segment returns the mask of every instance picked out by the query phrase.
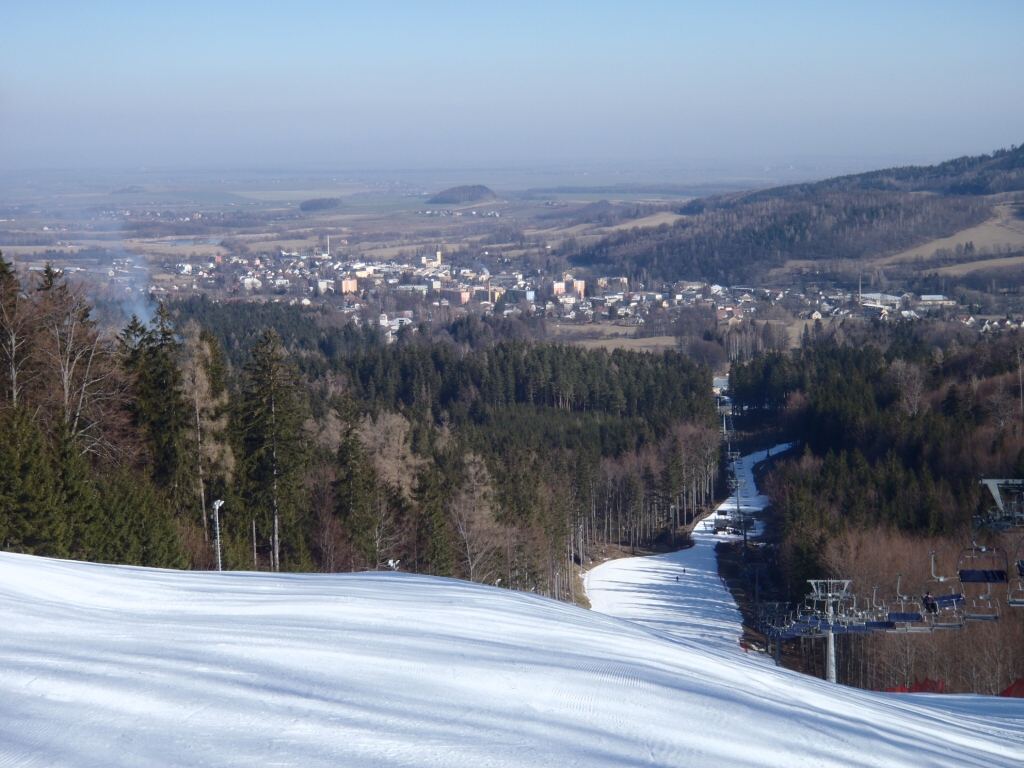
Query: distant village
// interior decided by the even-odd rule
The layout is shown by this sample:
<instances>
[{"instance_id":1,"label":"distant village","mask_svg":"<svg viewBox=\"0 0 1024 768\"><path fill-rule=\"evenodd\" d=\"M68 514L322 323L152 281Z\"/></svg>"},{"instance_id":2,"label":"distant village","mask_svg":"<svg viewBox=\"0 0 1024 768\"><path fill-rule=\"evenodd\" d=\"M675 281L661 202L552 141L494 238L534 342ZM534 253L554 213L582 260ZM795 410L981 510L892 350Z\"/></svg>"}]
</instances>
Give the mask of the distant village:
<instances>
[{"instance_id":1,"label":"distant village","mask_svg":"<svg viewBox=\"0 0 1024 768\"><path fill-rule=\"evenodd\" d=\"M150 264L143 255L116 258L97 275L83 275L107 283L114 292L159 298L203 293L222 300L283 301L305 305L328 304L362 322L375 316L390 338L402 327L432 316L435 309L445 308L451 313L465 312L540 315L566 323L585 324L607 320L625 326L643 326L655 312L662 317L681 307L700 307L714 311L720 324L736 324L748 319L762 319L774 307L782 307L790 318L813 321L856 316L881 320L913 320L941 314L984 332L1018 328L1019 320L974 317L964 305L943 295L893 294L869 291L808 290L805 294L793 288L718 285L683 280L651 291L623 276L601 276L588 282L570 272L547 275L507 271L492 273L480 263L476 269L452 267L441 249L419 258L418 263L370 262L330 254L330 247L307 253L283 250L273 253L204 257L163 263L164 280L151 280ZM72 267L70 271L93 272Z\"/></svg>"}]
</instances>

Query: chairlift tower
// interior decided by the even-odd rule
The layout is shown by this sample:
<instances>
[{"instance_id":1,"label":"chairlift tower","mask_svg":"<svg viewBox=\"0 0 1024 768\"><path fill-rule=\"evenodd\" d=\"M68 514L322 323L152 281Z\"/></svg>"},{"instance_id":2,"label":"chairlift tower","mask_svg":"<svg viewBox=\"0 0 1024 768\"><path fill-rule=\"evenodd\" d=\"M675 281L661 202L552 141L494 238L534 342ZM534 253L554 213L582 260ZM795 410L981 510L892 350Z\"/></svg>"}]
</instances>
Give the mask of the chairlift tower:
<instances>
[{"instance_id":1,"label":"chairlift tower","mask_svg":"<svg viewBox=\"0 0 1024 768\"><path fill-rule=\"evenodd\" d=\"M727 455L732 464L732 477L730 481L730 486L735 493L736 501L736 520L743 533L743 542L744 552L746 552L747 546L747 522L742 509L741 500L741 490L745 485L744 480L740 477L738 469L738 462L740 458L739 452L730 450Z\"/></svg>"},{"instance_id":2,"label":"chairlift tower","mask_svg":"<svg viewBox=\"0 0 1024 768\"><path fill-rule=\"evenodd\" d=\"M808 580L812 587L812 594L810 598L816 603L823 602L827 621L826 644L826 681L833 683L837 682L834 633L833 628L833 620L837 615L842 613L842 604L851 598L849 590L852 580L827 579L825 580Z\"/></svg>"},{"instance_id":3,"label":"chairlift tower","mask_svg":"<svg viewBox=\"0 0 1024 768\"><path fill-rule=\"evenodd\" d=\"M974 517L974 525L975 529L983 528L996 533L1012 529L1019 529L1024 528L1024 479L982 479L981 483L990 493L996 506L988 509L985 514Z\"/></svg>"}]
</instances>

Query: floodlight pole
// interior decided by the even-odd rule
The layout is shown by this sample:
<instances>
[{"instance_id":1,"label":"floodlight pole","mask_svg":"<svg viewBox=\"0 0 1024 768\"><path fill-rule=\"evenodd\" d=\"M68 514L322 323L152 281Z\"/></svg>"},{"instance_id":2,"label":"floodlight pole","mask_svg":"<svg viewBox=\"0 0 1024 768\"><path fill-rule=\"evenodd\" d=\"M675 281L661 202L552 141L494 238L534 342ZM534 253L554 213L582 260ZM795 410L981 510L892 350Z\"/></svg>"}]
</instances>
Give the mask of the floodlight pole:
<instances>
[{"instance_id":1,"label":"floodlight pole","mask_svg":"<svg viewBox=\"0 0 1024 768\"><path fill-rule=\"evenodd\" d=\"M221 552L221 543L219 521L219 510L224 503L224 500L215 500L212 505L214 514L215 525L217 565L217 570L222 571Z\"/></svg>"}]
</instances>

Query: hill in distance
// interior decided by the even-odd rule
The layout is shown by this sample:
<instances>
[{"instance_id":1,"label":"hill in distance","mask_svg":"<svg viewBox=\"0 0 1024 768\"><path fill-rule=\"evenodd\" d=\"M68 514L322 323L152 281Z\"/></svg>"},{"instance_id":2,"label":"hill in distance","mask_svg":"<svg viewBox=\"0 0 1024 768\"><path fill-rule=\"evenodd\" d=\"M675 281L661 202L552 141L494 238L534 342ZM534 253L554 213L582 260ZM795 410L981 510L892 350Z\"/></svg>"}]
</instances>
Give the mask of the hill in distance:
<instances>
[{"instance_id":1,"label":"hill in distance","mask_svg":"<svg viewBox=\"0 0 1024 768\"><path fill-rule=\"evenodd\" d=\"M1015 146L986 155L959 158L935 165L894 168L781 187L694 199L675 210L683 216L671 226L621 232L582 246L575 243L561 252L575 266L626 274L642 280L652 277L662 280L701 279L729 284L761 280L769 270L785 266L789 260L857 260L884 257L978 225L990 218L996 200L990 196L1024 191L1024 147Z\"/></svg>"},{"instance_id":2,"label":"hill in distance","mask_svg":"<svg viewBox=\"0 0 1024 768\"><path fill-rule=\"evenodd\" d=\"M497 199L497 195L490 189L483 185L463 185L444 190L431 197L428 202L432 204L459 204L485 202Z\"/></svg>"},{"instance_id":3,"label":"hill in distance","mask_svg":"<svg viewBox=\"0 0 1024 768\"><path fill-rule=\"evenodd\" d=\"M302 212L315 212L331 210L341 207L342 203L341 198L316 198L301 202L299 207Z\"/></svg>"}]
</instances>

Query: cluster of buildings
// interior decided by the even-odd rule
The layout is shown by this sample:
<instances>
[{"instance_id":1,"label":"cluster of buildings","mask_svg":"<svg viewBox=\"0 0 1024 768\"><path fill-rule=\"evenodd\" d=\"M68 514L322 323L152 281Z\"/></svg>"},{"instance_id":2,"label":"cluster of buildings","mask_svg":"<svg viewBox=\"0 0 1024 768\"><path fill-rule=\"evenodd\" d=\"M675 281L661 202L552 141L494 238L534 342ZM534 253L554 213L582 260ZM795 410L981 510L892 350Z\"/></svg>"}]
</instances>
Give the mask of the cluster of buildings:
<instances>
[{"instance_id":1,"label":"cluster of buildings","mask_svg":"<svg viewBox=\"0 0 1024 768\"><path fill-rule=\"evenodd\" d=\"M573 273L543 274L509 270L494 274L478 261L473 268L452 266L440 251L419 258L418 263L372 262L331 256L328 249L325 253L299 253L282 250L275 254L217 256L180 262L173 265L173 285L149 286L150 293L159 295L179 291L221 291L239 296L286 295L305 304L321 299L349 311L387 304L391 313L380 317L381 326L395 333L431 307L461 308L465 311L539 314L565 322L590 322L607 318L625 325L643 325L652 311L698 306L714 312L719 323L733 325L758 316L779 305L791 316L812 321L853 316L886 320L915 319L943 310L953 312L958 302L945 296L824 289L802 292L795 288L717 285L683 280L652 291L622 276L600 277L588 282ZM116 260L109 272L111 281L124 282L130 287L145 267L142 259ZM985 332L1018 327L1010 321L976 321L973 316L957 316L962 322Z\"/></svg>"},{"instance_id":2,"label":"cluster of buildings","mask_svg":"<svg viewBox=\"0 0 1024 768\"><path fill-rule=\"evenodd\" d=\"M448 209L428 209L417 212L426 216L449 217L460 217L464 215L464 211L459 211ZM478 213L481 218L500 218L500 212L495 210ZM468 212L468 216L478 216L476 209Z\"/></svg>"},{"instance_id":3,"label":"cluster of buildings","mask_svg":"<svg viewBox=\"0 0 1024 768\"><path fill-rule=\"evenodd\" d=\"M921 312L957 304L943 296L850 292L835 290L800 293L792 289L745 286L727 286L682 280L659 290L647 290L622 276L600 277L591 285L571 273L548 275L512 271L493 274L479 262L475 268L457 268L446 262L442 250L419 258L419 263L373 262L331 258L329 249L324 253L304 254L282 250L277 255L242 256L234 255L174 264L174 273L182 279L169 290L199 290L217 288L238 294L293 294L305 298L338 297L351 307L368 298L391 294L407 306L416 305L454 307L477 305L479 310L540 314L565 321L589 322L599 318L613 318L625 324L642 324L651 310L697 305L714 311L719 322L734 323L757 316L760 307L782 303L796 316L812 320L857 314L885 318L917 318ZM167 291L153 286L152 292Z\"/></svg>"}]
</instances>

